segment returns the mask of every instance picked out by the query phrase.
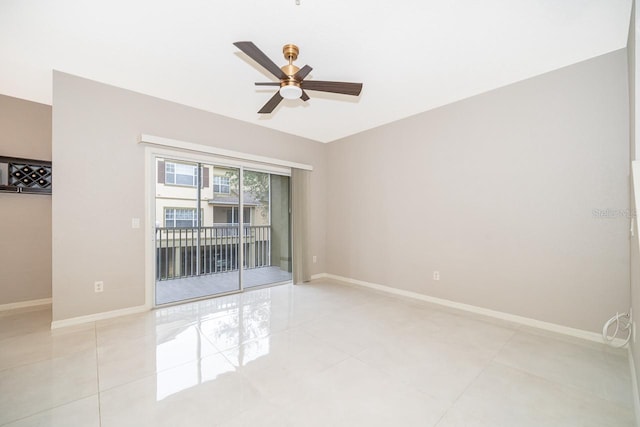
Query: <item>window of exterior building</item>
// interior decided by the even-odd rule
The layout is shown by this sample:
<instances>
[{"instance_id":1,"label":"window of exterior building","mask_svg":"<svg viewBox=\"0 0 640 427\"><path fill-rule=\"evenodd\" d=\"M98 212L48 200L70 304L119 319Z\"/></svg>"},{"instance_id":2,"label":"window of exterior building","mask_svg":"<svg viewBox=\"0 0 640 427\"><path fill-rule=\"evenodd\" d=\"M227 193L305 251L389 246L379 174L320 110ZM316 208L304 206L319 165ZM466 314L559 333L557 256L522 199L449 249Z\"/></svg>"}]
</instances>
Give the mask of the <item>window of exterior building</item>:
<instances>
[{"instance_id":1,"label":"window of exterior building","mask_svg":"<svg viewBox=\"0 0 640 427\"><path fill-rule=\"evenodd\" d=\"M175 228L176 227L197 227L197 218L196 209L186 208L165 208L165 227Z\"/></svg>"},{"instance_id":2,"label":"window of exterior building","mask_svg":"<svg viewBox=\"0 0 640 427\"><path fill-rule=\"evenodd\" d=\"M214 223L219 224L238 224L239 220L237 207L227 207L215 206L214 209ZM244 224L251 224L251 208L245 207L244 210Z\"/></svg>"},{"instance_id":3,"label":"window of exterior building","mask_svg":"<svg viewBox=\"0 0 640 427\"><path fill-rule=\"evenodd\" d=\"M221 176L214 176L214 192L219 193L230 194L230 182L229 177Z\"/></svg>"},{"instance_id":4,"label":"window of exterior building","mask_svg":"<svg viewBox=\"0 0 640 427\"><path fill-rule=\"evenodd\" d=\"M196 165L167 162L165 164L165 183L168 184L195 187L198 181L198 169Z\"/></svg>"}]
</instances>

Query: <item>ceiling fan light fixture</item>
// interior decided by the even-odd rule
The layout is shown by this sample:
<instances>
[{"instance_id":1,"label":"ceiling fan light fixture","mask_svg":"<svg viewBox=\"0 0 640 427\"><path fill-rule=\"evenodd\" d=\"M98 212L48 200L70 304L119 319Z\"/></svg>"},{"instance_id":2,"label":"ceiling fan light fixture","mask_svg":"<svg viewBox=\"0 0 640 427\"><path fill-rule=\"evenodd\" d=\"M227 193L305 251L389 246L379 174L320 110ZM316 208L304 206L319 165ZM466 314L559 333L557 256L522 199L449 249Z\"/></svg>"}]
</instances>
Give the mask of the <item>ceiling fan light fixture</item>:
<instances>
[{"instance_id":1,"label":"ceiling fan light fixture","mask_svg":"<svg viewBox=\"0 0 640 427\"><path fill-rule=\"evenodd\" d=\"M301 97L302 95L302 90L299 86L293 85L286 85L281 87L279 91L281 96L286 99L297 99Z\"/></svg>"}]
</instances>

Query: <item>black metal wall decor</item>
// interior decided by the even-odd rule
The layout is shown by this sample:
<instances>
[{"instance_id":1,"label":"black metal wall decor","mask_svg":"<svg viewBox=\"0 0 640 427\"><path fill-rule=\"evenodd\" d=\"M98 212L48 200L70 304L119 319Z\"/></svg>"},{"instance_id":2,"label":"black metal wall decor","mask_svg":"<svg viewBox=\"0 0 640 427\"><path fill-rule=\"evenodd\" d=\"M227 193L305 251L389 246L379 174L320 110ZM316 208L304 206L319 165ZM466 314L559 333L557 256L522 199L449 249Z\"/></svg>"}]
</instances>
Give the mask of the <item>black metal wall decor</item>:
<instances>
[{"instance_id":1,"label":"black metal wall decor","mask_svg":"<svg viewBox=\"0 0 640 427\"><path fill-rule=\"evenodd\" d=\"M45 161L30 159L7 157L0 156L0 192L24 193L47 194L52 194L52 163L49 161Z\"/></svg>"}]
</instances>

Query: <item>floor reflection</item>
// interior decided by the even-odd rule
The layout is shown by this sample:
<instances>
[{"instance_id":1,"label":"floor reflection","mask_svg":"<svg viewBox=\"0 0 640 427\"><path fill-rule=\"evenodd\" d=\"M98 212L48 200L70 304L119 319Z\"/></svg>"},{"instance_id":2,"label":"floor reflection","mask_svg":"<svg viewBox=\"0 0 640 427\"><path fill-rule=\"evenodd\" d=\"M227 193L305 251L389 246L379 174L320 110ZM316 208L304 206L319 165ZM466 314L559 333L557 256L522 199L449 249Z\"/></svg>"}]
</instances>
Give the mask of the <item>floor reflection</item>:
<instances>
[{"instance_id":1,"label":"floor reflection","mask_svg":"<svg viewBox=\"0 0 640 427\"><path fill-rule=\"evenodd\" d=\"M156 311L157 339L156 350L157 380L157 400L161 400L171 395L216 379L221 374L233 371L235 366L242 366L258 358L269 354L272 317L271 289L264 289L241 295L232 295L185 305L162 308ZM234 360L227 360L220 354L215 353L239 347L238 352L233 353ZM180 361L192 360L193 362L180 365Z\"/></svg>"},{"instance_id":2,"label":"floor reflection","mask_svg":"<svg viewBox=\"0 0 640 427\"><path fill-rule=\"evenodd\" d=\"M233 366L228 363L224 358L216 355L208 358L200 359L195 362L186 364L173 369L160 372L157 375L157 390L156 399L159 401L180 392L197 386L206 382L214 380L223 374L234 371Z\"/></svg>"}]
</instances>

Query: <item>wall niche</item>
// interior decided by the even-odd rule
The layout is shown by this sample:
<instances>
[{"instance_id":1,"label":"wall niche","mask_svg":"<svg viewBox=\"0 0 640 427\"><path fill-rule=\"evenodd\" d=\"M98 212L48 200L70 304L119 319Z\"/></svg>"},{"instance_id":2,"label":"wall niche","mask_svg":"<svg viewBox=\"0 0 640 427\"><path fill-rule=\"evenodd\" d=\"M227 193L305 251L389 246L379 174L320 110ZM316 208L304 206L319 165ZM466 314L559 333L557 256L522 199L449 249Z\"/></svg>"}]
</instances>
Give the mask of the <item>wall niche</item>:
<instances>
[{"instance_id":1,"label":"wall niche","mask_svg":"<svg viewBox=\"0 0 640 427\"><path fill-rule=\"evenodd\" d=\"M0 192L43 194L52 194L52 163L48 161L0 156Z\"/></svg>"}]
</instances>

